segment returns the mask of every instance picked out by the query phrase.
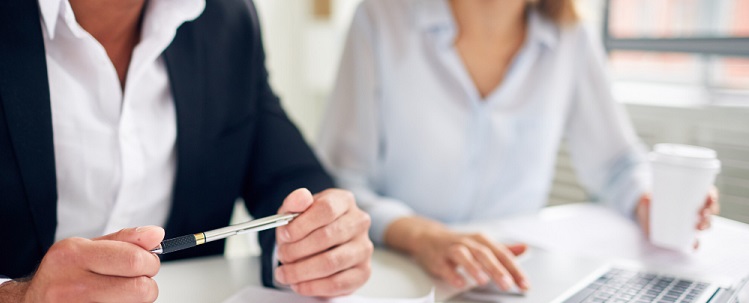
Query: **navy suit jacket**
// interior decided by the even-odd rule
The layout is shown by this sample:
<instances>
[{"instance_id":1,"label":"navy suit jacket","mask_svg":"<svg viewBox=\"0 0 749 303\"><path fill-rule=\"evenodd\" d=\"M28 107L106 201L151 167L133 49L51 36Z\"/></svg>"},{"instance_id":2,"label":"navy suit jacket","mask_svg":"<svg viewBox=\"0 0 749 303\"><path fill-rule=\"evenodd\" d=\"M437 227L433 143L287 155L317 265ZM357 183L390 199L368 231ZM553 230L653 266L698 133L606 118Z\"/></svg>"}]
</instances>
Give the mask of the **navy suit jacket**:
<instances>
[{"instance_id":1,"label":"navy suit jacket","mask_svg":"<svg viewBox=\"0 0 749 303\"><path fill-rule=\"evenodd\" d=\"M203 14L194 21L183 24L164 54L175 104L177 120L177 170L171 209L165 228L167 238L227 226L236 198L243 198L250 213L256 217L275 214L285 196L296 188L305 187L315 193L334 185L294 125L287 117L268 83L264 52L254 6L247 0L208 0ZM31 274L53 242L57 223L57 193L49 90L42 31L37 0L0 0L0 274L15 278ZM164 255L163 261L223 253L224 241L216 241L194 248ZM275 239L273 231L261 233L259 237L263 253L263 283L272 284L271 259Z\"/></svg>"}]
</instances>

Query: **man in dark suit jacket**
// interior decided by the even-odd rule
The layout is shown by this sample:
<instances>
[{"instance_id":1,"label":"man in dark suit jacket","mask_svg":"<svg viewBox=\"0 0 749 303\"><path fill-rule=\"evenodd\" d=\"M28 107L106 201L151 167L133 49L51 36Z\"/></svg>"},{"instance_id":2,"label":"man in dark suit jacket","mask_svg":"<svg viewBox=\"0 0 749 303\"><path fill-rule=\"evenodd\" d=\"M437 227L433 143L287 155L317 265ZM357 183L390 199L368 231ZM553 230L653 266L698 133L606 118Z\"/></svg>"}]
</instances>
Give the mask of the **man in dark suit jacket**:
<instances>
[{"instance_id":1,"label":"man in dark suit jacket","mask_svg":"<svg viewBox=\"0 0 749 303\"><path fill-rule=\"evenodd\" d=\"M333 184L293 124L288 119L268 84L263 48L253 5L243 0L208 0L200 17L180 26L173 40L163 53L176 112L176 172L170 209L165 227L130 228L92 240L75 238L54 242L57 227L58 194L50 91L38 0L0 1L0 240L0 274L15 279L0 285L0 301L105 301L112 298L127 301L154 301L157 293L156 284L151 278L158 270L160 260L148 251L163 239L227 226L236 199L242 197L252 216L261 217L281 212L302 212L289 226L259 235L262 252L264 285L274 285L273 256L275 247L281 265L275 270L275 281L289 285L302 295L335 296L350 293L364 283L370 274L369 263L373 246L368 237L369 217L358 209L350 193L332 188ZM139 30L145 0L69 0L82 27L93 35L125 29ZM224 241L218 241L163 256L163 261L223 253ZM122 68L127 68L130 58L106 49L125 87ZM116 11L115 16L134 16L113 22L97 22ZM124 49L132 53L137 41ZM84 16L100 16L87 21L82 23Z\"/></svg>"}]
</instances>

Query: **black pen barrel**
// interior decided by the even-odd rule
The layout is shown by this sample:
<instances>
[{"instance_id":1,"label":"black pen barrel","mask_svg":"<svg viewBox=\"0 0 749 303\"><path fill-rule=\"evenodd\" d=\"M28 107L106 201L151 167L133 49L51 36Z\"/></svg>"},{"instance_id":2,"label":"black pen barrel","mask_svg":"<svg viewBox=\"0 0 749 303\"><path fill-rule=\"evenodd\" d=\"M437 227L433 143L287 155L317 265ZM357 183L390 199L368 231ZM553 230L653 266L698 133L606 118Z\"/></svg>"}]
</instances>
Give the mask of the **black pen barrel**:
<instances>
[{"instance_id":1,"label":"black pen barrel","mask_svg":"<svg viewBox=\"0 0 749 303\"><path fill-rule=\"evenodd\" d=\"M204 239L201 234L192 234L178 237L165 240L161 242L162 254L170 253L172 252L181 250L196 246L203 243L200 242L200 239Z\"/></svg>"}]
</instances>

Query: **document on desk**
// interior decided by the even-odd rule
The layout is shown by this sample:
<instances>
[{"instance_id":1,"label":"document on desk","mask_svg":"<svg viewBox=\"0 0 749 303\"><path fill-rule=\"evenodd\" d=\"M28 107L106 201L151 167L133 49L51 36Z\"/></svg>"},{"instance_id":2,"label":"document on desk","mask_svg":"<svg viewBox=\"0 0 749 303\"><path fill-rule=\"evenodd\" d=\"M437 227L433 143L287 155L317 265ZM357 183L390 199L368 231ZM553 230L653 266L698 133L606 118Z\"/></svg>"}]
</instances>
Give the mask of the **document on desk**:
<instances>
[{"instance_id":1,"label":"document on desk","mask_svg":"<svg viewBox=\"0 0 749 303\"><path fill-rule=\"evenodd\" d=\"M321 303L325 302L332 303L434 303L434 290L425 296L420 298L410 298L406 299L390 298L370 298L360 297L355 295L330 299L321 299L301 296L292 292L283 291L255 286L248 286L240 291L223 303L246 303L263 302L286 303Z\"/></svg>"}]
</instances>

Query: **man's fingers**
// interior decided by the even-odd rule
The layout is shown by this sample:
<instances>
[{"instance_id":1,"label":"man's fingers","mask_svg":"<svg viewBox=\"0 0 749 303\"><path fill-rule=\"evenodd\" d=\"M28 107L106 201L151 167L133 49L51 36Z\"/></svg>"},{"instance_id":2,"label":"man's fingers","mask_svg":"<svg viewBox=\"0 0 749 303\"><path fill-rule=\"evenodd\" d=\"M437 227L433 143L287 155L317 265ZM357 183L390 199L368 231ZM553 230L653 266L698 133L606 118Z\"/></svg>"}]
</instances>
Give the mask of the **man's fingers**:
<instances>
[{"instance_id":1,"label":"man's fingers","mask_svg":"<svg viewBox=\"0 0 749 303\"><path fill-rule=\"evenodd\" d=\"M355 205L355 201L353 196L350 192L341 190L327 190L321 194L316 196L314 203L286 226L277 229L277 242L282 243L294 242L306 237L315 230L321 227L329 225L345 213Z\"/></svg>"},{"instance_id":2,"label":"man's fingers","mask_svg":"<svg viewBox=\"0 0 749 303\"><path fill-rule=\"evenodd\" d=\"M89 272L104 275L125 277L148 276L155 276L159 269L160 262L157 256L131 243L109 240L94 241L81 238L70 238L59 242L52 246L45 256L45 262L52 262L53 267L66 267L73 266Z\"/></svg>"},{"instance_id":3,"label":"man's fingers","mask_svg":"<svg viewBox=\"0 0 749 303\"><path fill-rule=\"evenodd\" d=\"M291 285L291 288L297 293L304 296L331 297L347 295L352 293L367 280L371 273L371 270L368 263L343 271L328 277L323 278Z\"/></svg>"},{"instance_id":4,"label":"man's fingers","mask_svg":"<svg viewBox=\"0 0 749 303\"><path fill-rule=\"evenodd\" d=\"M366 233L370 224L369 216L363 213L348 213L329 225L314 230L310 235L303 239L296 242L286 243L280 243L278 246L278 253L279 261L283 263L292 263L302 259L322 252L330 248L349 241L358 235Z\"/></svg>"},{"instance_id":5,"label":"man's fingers","mask_svg":"<svg viewBox=\"0 0 749 303\"><path fill-rule=\"evenodd\" d=\"M302 213L308 209L313 203L314 199L310 191L305 188L299 188L286 197L278 211L279 214L288 213ZM278 242L288 242L291 237L287 226L276 227L276 238Z\"/></svg>"},{"instance_id":6,"label":"man's fingers","mask_svg":"<svg viewBox=\"0 0 749 303\"><path fill-rule=\"evenodd\" d=\"M467 270L469 275L480 285L484 285L488 282L488 278L482 269L481 265L474 257L470 250L466 246L459 244L454 244L449 248L448 255L451 261Z\"/></svg>"},{"instance_id":7,"label":"man's fingers","mask_svg":"<svg viewBox=\"0 0 749 303\"><path fill-rule=\"evenodd\" d=\"M163 239L165 233L163 228L156 226L142 226L135 228L129 228L123 229L117 232L93 239L94 240L111 240L132 243L146 250L150 250L158 246Z\"/></svg>"},{"instance_id":8,"label":"man's fingers","mask_svg":"<svg viewBox=\"0 0 749 303\"><path fill-rule=\"evenodd\" d=\"M110 240L101 240L97 241L84 241L79 251L81 260L79 259L87 270L96 274L123 277L135 277L142 276L153 277L158 273L160 266L160 261L158 256L130 243Z\"/></svg>"},{"instance_id":9,"label":"man's fingers","mask_svg":"<svg viewBox=\"0 0 749 303\"><path fill-rule=\"evenodd\" d=\"M61 280L56 283L47 285L42 294L37 293L41 301L69 302L154 302L158 295L158 287L156 283L153 279L146 277L125 278L121 277L104 276L89 272L84 272L72 273L68 272L67 278Z\"/></svg>"},{"instance_id":10,"label":"man's fingers","mask_svg":"<svg viewBox=\"0 0 749 303\"><path fill-rule=\"evenodd\" d=\"M299 188L288 195L284 200L281 206L278 211L279 214L286 213L300 213L306 211L313 202L313 197L311 193L308 189L304 188Z\"/></svg>"},{"instance_id":11,"label":"man's fingers","mask_svg":"<svg viewBox=\"0 0 749 303\"><path fill-rule=\"evenodd\" d=\"M277 268L275 272L275 276L278 281L285 284L297 284L303 282L324 278L362 263L368 263L374 248L370 240L365 235L352 241L334 248L325 252L308 258L295 263L285 264Z\"/></svg>"},{"instance_id":12,"label":"man's fingers","mask_svg":"<svg viewBox=\"0 0 749 303\"><path fill-rule=\"evenodd\" d=\"M151 278L142 276L129 278L105 276L96 276L89 279L88 287L90 291L89 296L92 302L154 302L158 296L158 287L156 282Z\"/></svg>"}]
</instances>

